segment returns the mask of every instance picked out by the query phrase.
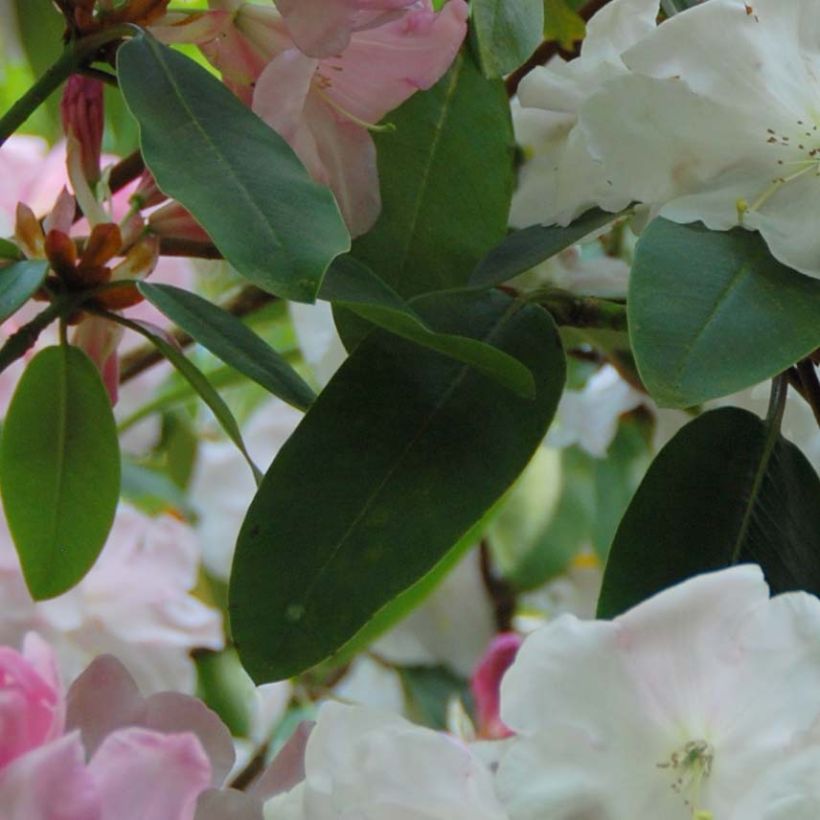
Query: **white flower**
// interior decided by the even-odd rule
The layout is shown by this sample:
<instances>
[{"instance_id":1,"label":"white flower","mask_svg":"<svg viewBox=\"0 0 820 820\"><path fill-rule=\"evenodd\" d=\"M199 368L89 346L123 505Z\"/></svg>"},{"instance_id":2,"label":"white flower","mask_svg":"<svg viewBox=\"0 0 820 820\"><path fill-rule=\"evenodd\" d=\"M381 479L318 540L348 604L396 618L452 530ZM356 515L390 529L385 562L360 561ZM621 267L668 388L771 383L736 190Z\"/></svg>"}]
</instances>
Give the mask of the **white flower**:
<instances>
[{"instance_id":1,"label":"white flower","mask_svg":"<svg viewBox=\"0 0 820 820\"><path fill-rule=\"evenodd\" d=\"M340 817L361 820L506 820L506 815L494 796L491 774L464 743L447 735L414 725L395 715L329 702L321 707L316 724L309 737L305 757L305 780L288 793L267 802L264 815L271 820L335 820Z\"/></svg>"},{"instance_id":2,"label":"white flower","mask_svg":"<svg viewBox=\"0 0 820 820\"><path fill-rule=\"evenodd\" d=\"M820 27L814 0L708 0L654 27L634 27L625 40L622 19L637 0L613 0L590 22L597 41L608 41L619 60L611 62L584 49L580 58L564 66L549 66L535 74L521 101L542 110L529 117L566 117L563 136L558 131L540 163L549 163L551 179L537 184L529 196L544 199L543 220L563 223L595 203L608 210L630 199L653 206L654 211L681 224L701 220L711 229L726 230L739 225L760 231L774 256L786 265L814 277L820 277L820 237L813 218L820 200L820 133ZM657 10L657 2L644 3L640 20L645 23ZM571 84L571 78L595 76L597 81ZM582 98L566 104L570 87Z\"/></svg>"},{"instance_id":3,"label":"white flower","mask_svg":"<svg viewBox=\"0 0 820 820\"><path fill-rule=\"evenodd\" d=\"M444 665L466 678L470 675L496 630L493 606L482 577L478 550L474 549L450 572L437 589L399 624L375 642L372 648L377 655L390 662L401 665Z\"/></svg>"},{"instance_id":4,"label":"white flower","mask_svg":"<svg viewBox=\"0 0 820 820\"><path fill-rule=\"evenodd\" d=\"M760 231L773 254L784 263L811 276L820 277L820 242L813 215L820 200L820 114L816 105L820 86L820 35L816 4L810 0L759 0L748 4L740 0L711 0L667 21L625 55L623 60L634 74L614 82L584 113L592 141L603 156L614 187L642 201L663 204L661 214L681 223L701 220L710 228L725 230L739 223Z\"/></svg>"},{"instance_id":5,"label":"white flower","mask_svg":"<svg viewBox=\"0 0 820 820\"><path fill-rule=\"evenodd\" d=\"M197 529L202 545L203 561L209 572L221 579L228 579L238 533L248 508L256 492L256 485L246 462L234 444L224 439L205 441L200 446L190 493L199 515ZM257 465L264 471L268 469L279 449L290 436L303 415L278 399L263 405L254 412L243 432L246 447Z\"/></svg>"},{"instance_id":6,"label":"white flower","mask_svg":"<svg viewBox=\"0 0 820 820\"><path fill-rule=\"evenodd\" d=\"M120 506L107 544L94 567L76 587L55 599L34 603L26 589L19 563L4 521L0 522L0 643L17 646L28 631L36 631L54 646L64 681L71 682L96 655L110 653L119 658L146 694L169 689L191 693L195 684L195 668L188 654L195 648L221 649L224 640L220 614L189 594L197 579L200 554L191 528L170 516L148 517L125 505Z\"/></svg>"},{"instance_id":7,"label":"white flower","mask_svg":"<svg viewBox=\"0 0 820 820\"><path fill-rule=\"evenodd\" d=\"M519 106L513 106L516 135L529 161L521 169L518 188L512 205L510 223L519 228L534 223L566 223L596 204L608 210L617 211L629 204L629 198L611 186L603 173L599 158L592 153L585 134L578 121L580 110L585 101L609 80L627 73L620 54L654 29L659 0L616 0L607 5L590 21L579 59L566 63L558 58L545 67L536 67L519 85Z\"/></svg>"},{"instance_id":8,"label":"white flower","mask_svg":"<svg viewBox=\"0 0 820 820\"><path fill-rule=\"evenodd\" d=\"M779 820L817 820L820 808L820 601L805 593L782 594L771 599L759 568L741 566L697 577L657 595L611 622L581 621L567 614L528 637L502 684L501 719L518 734L500 765L497 788L513 820Z\"/></svg>"},{"instance_id":9,"label":"white flower","mask_svg":"<svg viewBox=\"0 0 820 820\"><path fill-rule=\"evenodd\" d=\"M288 302L288 310L303 357L312 370L316 380L321 387L325 386L348 355L337 332L330 303L320 302L310 305L293 302Z\"/></svg>"},{"instance_id":10,"label":"white flower","mask_svg":"<svg viewBox=\"0 0 820 820\"><path fill-rule=\"evenodd\" d=\"M547 435L546 442L547 446L559 448L577 444L594 458L604 458L616 434L619 420L623 414L635 409L643 403L646 397L623 380L611 365L606 365L592 376L581 391L568 390L563 393L556 414L555 420Z\"/></svg>"}]
</instances>

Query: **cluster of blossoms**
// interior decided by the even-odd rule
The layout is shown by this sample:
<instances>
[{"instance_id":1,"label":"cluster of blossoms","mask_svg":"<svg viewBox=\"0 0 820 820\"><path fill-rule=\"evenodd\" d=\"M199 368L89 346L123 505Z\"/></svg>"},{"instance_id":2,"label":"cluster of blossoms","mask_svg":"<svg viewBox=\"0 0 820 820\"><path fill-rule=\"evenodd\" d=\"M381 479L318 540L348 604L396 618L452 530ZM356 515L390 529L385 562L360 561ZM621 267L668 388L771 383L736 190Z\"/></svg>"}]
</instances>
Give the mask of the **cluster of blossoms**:
<instances>
[{"instance_id":1,"label":"cluster of blossoms","mask_svg":"<svg viewBox=\"0 0 820 820\"><path fill-rule=\"evenodd\" d=\"M648 600L610 622L586 621L565 614L524 640L498 639L476 676L475 689L483 718L495 727L486 735L504 739L478 742L417 726L392 713L329 701L320 707L315 724L302 724L267 768L241 792L222 786L235 758L230 736L216 716L196 700L174 692L143 698L123 667L111 657L98 657L63 696L51 650L34 633L25 638L23 652L0 648L0 710L4 728L0 751L0 803L8 820L151 818L158 820L261 820L330 820L337 817L422 820L628 820L658 816L675 820L812 820L820 810L820 602L806 593L788 593L771 598L758 567L742 566L691 579Z\"/></svg>"},{"instance_id":2,"label":"cluster of blossoms","mask_svg":"<svg viewBox=\"0 0 820 820\"><path fill-rule=\"evenodd\" d=\"M816 104L820 47L815 4L809 0L781 1L708 0L658 24L658 0L612 0L590 21L580 58L567 63L557 60L528 74L519 88L521 115L537 157L524 172L518 204L519 211L541 222L566 224L593 205L615 212L634 202L644 204L654 213L681 223L701 221L710 229L727 230L739 226L760 231L774 256L792 269L820 278L820 246L813 216L817 200L820 141Z\"/></svg>"},{"instance_id":3,"label":"cluster of blossoms","mask_svg":"<svg viewBox=\"0 0 820 820\"><path fill-rule=\"evenodd\" d=\"M196 43L221 74L226 84L289 143L314 178L331 188L353 236L371 229L381 209L375 148L369 131L380 129L379 121L418 90L433 86L451 65L467 32L467 4L462 0L449 0L440 12L434 12L431 0L334 0L330 2L300 2L280 0L279 9L235 0L214 0L211 11L199 13L170 13L151 29L158 38L169 43Z\"/></svg>"}]
</instances>

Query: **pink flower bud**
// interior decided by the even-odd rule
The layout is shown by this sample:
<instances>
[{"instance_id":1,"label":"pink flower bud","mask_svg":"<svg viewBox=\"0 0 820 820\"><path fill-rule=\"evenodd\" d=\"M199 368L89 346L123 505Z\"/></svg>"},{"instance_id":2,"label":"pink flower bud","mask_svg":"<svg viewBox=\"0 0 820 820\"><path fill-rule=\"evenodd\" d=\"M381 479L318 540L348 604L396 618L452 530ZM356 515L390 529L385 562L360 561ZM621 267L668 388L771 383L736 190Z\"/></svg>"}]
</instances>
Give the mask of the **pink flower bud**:
<instances>
[{"instance_id":1,"label":"pink flower bud","mask_svg":"<svg viewBox=\"0 0 820 820\"><path fill-rule=\"evenodd\" d=\"M103 86L102 81L78 75L73 75L67 80L61 103L61 115L63 128L68 140L68 153L79 152L80 158L79 165L86 180L92 185L98 181L100 174L100 160L104 125L103 114Z\"/></svg>"},{"instance_id":2,"label":"pink flower bud","mask_svg":"<svg viewBox=\"0 0 820 820\"><path fill-rule=\"evenodd\" d=\"M513 734L500 718L500 689L502 678L515 659L523 639L517 633L501 633L493 639L473 675L471 682L471 688L475 701L479 736L488 739L500 739Z\"/></svg>"}]
</instances>

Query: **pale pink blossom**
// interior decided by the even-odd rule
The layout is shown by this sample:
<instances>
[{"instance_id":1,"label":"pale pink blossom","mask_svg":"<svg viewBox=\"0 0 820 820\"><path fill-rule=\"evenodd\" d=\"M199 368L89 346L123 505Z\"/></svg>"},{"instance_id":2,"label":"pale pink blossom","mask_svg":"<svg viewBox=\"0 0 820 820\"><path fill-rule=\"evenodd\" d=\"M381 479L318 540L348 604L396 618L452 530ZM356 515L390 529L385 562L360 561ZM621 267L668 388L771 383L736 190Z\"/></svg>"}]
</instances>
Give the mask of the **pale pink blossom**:
<instances>
[{"instance_id":1,"label":"pale pink blossom","mask_svg":"<svg viewBox=\"0 0 820 820\"><path fill-rule=\"evenodd\" d=\"M0 646L0 743L0 770L22 755L61 735L64 722L64 712L55 665L48 649L36 635L28 635L24 641L22 654L9 646Z\"/></svg>"},{"instance_id":2,"label":"pale pink blossom","mask_svg":"<svg viewBox=\"0 0 820 820\"><path fill-rule=\"evenodd\" d=\"M224 644L220 614L190 594L197 581L200 554L192 529L169 515L150 517L122 504L105 548L92 570L75 588L54 599L34 603L26 589L18 561L4 522L0 536L0 643L17 644L29 630L36 630L55 646L64 678L71 682L94 657L107 652L117 655L145 692L169 689L193 692L196 671L188 653L195 648L219 649Z\"/></svg>"},{"instance_id":3,"label":"pale pink blossom","mask_svg":"<svg viewBox=\"0 0 820 820\"><path fill-rule=\"evenodd\" d=\"M285 21L289 32L299 49L311 57L326 57L341 53L349 44L352 33L379 25L405 8L413 4L416 0L276 0L276 4Z\"/></svg>"},{"instance_id":4,"label":"pale pink blossom","mask_svg":"<svg viewBox=\"0 0 820 820\"><path fill-rule=\"evenodd\" d=\"M232 761L231 737L216 715L198 701L175 693L162 693L143 700L124 668L112 656L99 657L69 690L67 701L58 678L52 649L34 634L26 636L22 655L9 647L0 647L0 716L4 730L0 740L0 817L9 820L193 820L199 796L214 784L220 784Z\"/></svg>"},{"instance_id":5,"label":"pale pink blossom","mask_svg":"<svg viewBox=\"0 0 820 820\"><path fill-rule=\"evenodd\" d=\"M298 47L285 23L274 9L252 4L231 4L233 8L164 19L154 32L166 42L196 42L214 65L221 71L226 84L290 144L313 177L332 189L351 232L357 236L373 226L380 209L375 149L369 130L416 91L432 87L451 65L465 36L468 8L465 0L450 0L439 13L434 11L430 0L397 3L390 0L351 3L370 22L352 33L343 51L320 59L308 56ZM398 10L384 16L376 8L388 4Z\"/></svg>"}]
</instances>

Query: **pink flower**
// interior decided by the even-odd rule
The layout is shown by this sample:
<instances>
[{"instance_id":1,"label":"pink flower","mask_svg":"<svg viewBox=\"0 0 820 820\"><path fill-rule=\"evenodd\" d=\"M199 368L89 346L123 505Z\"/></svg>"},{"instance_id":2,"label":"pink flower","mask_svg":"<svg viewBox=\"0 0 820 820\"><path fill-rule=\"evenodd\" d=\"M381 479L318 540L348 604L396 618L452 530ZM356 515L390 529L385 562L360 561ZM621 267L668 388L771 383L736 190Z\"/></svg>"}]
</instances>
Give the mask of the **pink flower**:
<instances>
[{"instance_id":1,"label":"pink flower","mask_svg":"<svg viewBox=\"0 0 820 820\"><path fill-rule=\"evenodd\" d=\"M502 678L515 659L523 640L517 633L503 633L496 636L490 644L484 656L478 665L471 680L471 688L475 701L479 736L488 739L499 739L511 736L513 732L505 725L500 716L500 689Z\"/></svg>"},{"instance_id":2,"label":"pink flower","mask_svg":"<svg viewBox=\"0 0 820 820\"><path fill-rule=\"evenodd\" d=\"M22 755L59 736L63 731L64 713L56 670L50 648L35 635L28 635L25 640L22 654L7 646L0 646L0 770Z\"/></svg>"},{"instance_id":3,"label":"pink flower","mask_svg":"<svg viewBox=\"0 0 820 820\"><path fill-rule=\"evenodd\" d=\"M193 820L199 796L222 781L233 763L233 746L229 733L217 716L197 700L174 693L162 693L143 700L128 673L112 656L99 657L72 686L66 701L55 672L54 658L50 647L35 635L28 635L22 655L9 647L0 647L0 811L5 820Z\"/></svg>"},{"instance_id":4,"label":"pink flower","mask_svg":"<svg viewBox=\"0 0 820 820\"><path fill-rule=\"evenodd\" d=\"M347 48L338 56L321 59L310 58L293 46L275 56L257 79L252 102L253 110L289 142L314 178L332 188L352 234L359 235L373 226L381 207L374 145L368 129L419 90L429 88L441 77L453 61L466 32L467 5L461 0L451 0L438 15L428 0L414 3L400 18L377 27L354 33Z\"/></svg>"},{"instance_id":5,"label":"pink flower","mask_svg":"<svg viewBox=\"0 0 820 820\"><path fill-rule=\"evenodd\" d=\"M0 643L17 644L29 630L36 630L55 646L64 678L72 681L96 655L110 652L120 658L145 692L171 689L192 693L196 674L189 653L194 648L220 649L223 643L220 614L189 593L196 583L199 564L199 549L191 528L167 514L153 519L123 504L119 509L106 547L92 570L74 589L50 601L33 602L25 586L17 558L4 523L0 521Z\"/></svg>"},{"instance_id":6,"label":"pink flower","mask_svg":"<svg viewBox=\"0 0 820 820\"><path fill-rule=\"evenodd\" d=\"M99 179L101 154L104 125L103 98L103 86L102 81L80 75L72 75L66 83L61 101L61 116L63 128L68 142L68 163L69 169L76 167L88 183L93 184Z\"/></svg>"},{"instance_id":7,"label":"pink flower","mask_svg":"<svg viewBox=\"0 0 820 820\"><path fill-rule=\"evenodd\" d=\"M413 4L415 0L276 0L276 4L286 23L290 34L300 50L311 57L325 57L341 53L348 45L353 32L378 25L397 12Z\"/></svg>"},{"instance_id":8,"label":"pink flower","mask_svg":"<svg viewBox=\"0 0 820 820\"><path fill-rule=\"evenodd\" d=\"M306 10L320 2L299 0L299 7L287 1L283 8L289 16L284 22L273 9L251 4L240 4L233 11L221 10L189 16L187 24L182 18L167 18L154 34L167 42L197 42L210 61L220 70L227 85L288 142L316 180L332 188L351 233L359 236L373 226L380 209L380 202L375 147L369 132L385 115L408 99L415 91L433 86L451 65L466 34L467 5L465 0L450 0L438 14L429 0L417 0L411 3L395 0L325 0L321 5L349 20L339 31L345 46L338 54L317 59L301 51L289 26L306 21L306 30L325 26L325 20L310 20Z\"/></svg>"}]
</instances>

